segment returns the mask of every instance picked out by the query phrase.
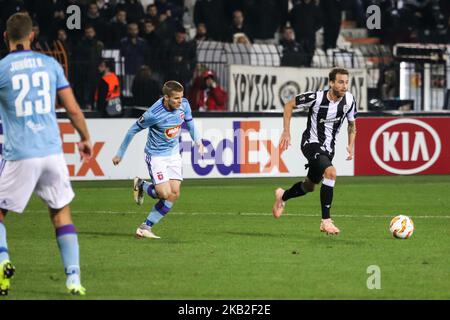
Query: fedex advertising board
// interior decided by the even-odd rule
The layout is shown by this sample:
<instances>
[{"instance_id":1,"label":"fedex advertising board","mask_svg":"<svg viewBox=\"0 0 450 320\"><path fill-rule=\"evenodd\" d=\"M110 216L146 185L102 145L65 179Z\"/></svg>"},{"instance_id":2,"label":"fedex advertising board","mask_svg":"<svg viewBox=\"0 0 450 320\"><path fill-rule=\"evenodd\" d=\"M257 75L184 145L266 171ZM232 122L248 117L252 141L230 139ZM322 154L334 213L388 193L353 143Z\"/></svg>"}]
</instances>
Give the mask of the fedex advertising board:
<instances>
[{"instance_id":1,"label":"fedex advertising board","mask_svg":"<svg viewBox=\"0 0 450 320\"><path fill-rule=\"evenodd\" d=\"M183 178L220 178L243 177L289 177L293 176L304 177L307 172L304 167L306 161L300 150L301 135L306 126L306 118L300 117L293 117L291 121L291 146L286 152L279 149L278 144L282 131L283 120L280 116L272 118L198 118L194 119L208 152L202 158L197 151L186 128L182 128L180 136L180 147L183 159ZM91 180L130 179L136 176L148 178L148 172L145 160L144 150L148 130L144 130L137 134L131 142L121 163L117 166L113 165L112 160L118 149L127 131L137 119L86 119L93 143L93 157L89 162L81 163L76 144L79 140L79 136L68 120L58 120L63 144L63 150L70 174L73 180ZM334 163L339 175L353 175L353 161L345 161L347 136L345 122L337 141Z\"/></svg>"}]
</instances>

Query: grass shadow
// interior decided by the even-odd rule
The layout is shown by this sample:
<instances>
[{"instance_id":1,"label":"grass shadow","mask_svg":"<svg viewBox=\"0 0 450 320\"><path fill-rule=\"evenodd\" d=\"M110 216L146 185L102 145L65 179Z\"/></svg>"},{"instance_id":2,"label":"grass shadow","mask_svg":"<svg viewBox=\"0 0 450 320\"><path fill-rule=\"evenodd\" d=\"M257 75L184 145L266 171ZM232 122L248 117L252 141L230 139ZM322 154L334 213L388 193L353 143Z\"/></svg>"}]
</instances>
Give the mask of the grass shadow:
<instances>
[{"instance_id":1,"label":"grass shadow","mask_svg":"<svg viewBox=\"0 0 450 320\"><path fill-rule=\"evenodd\" d=\"M103 236L110 237L128 237L126 238L133 237L133 238L135 237L134 233L131 232L127 233L122 233L104 232L95 232L79 231L81 232L76 232L80 235L87 235L95 237L100 237L98 236L105 237Z\"/></svg>"}]
</instances>

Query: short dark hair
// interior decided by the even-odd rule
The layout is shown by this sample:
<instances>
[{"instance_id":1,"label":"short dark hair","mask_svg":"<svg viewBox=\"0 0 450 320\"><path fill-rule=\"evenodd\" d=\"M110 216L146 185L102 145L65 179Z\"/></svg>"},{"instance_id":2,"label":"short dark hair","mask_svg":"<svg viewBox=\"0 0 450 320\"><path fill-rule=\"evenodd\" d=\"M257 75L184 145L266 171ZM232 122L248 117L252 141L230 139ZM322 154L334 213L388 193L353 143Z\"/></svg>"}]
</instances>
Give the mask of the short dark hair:
<instances>
[{"instance_id":1,"label":"short dark hair","mask_svg":"<svg viewBox=\"0 0 450 320\"><path fill-rule=\"evenodd\" d=\"M86 26L84 26L83 30L92 29L95 31L96 31L96 30L93 24L88 24L90 23L84 25Z\"/></svg>"},{"instance_id":2,"label":"short dark hair","mask_svg":"<svg viewBox=\"0 0 450 320\"><path fill-rule=\"evenodd\" d=\"M104 59L100 62L105 64L105 68L106 66L110 71L115 72L115 63L114 59Z\"/></svg>"},{"instance_id":3,"label":"short dark hair","mask_svg":"<svg viewBox=\"0 0 450 320\"><path fill-rule=\"evenodd\" d=\"M338 74L349 75L349 73L347 69L341 68L334 68L330 71L329 76L329 81L335 81L336 79L336 75Z\"/></svg>"},{"instance_id":4,"label":"short dark hair","mask_svg":"<svg viewBox=\"0 0 450 320\"><path fill-rule=\"evenodd\" d=\"M29 36L32 31L32 27L33 25L32 20L28 14L29 13L16 13L8 18L6 31L8 35L9 40L14 41L18 41L24 39Z\"/></svg>"},{"instance_id":5,"label":"short dark hair","mask_svg":"<svg viewBox=\"0 0 450 320\"><path fill-rule=\"evenodd\" d=\"M172 80L165 82L162 89L163 94L168 96L170 97L173 91L174 92L183 92L184 90L184 88L179 82Z\"/></svg>"}]
</instances>

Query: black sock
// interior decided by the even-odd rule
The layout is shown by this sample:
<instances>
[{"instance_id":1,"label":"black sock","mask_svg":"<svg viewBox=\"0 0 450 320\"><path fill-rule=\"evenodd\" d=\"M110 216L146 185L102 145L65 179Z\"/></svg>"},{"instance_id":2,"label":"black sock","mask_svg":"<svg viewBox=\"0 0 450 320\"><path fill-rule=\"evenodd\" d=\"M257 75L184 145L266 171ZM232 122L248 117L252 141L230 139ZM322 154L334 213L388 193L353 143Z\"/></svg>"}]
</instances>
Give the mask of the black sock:
<instances>
[{"instance_id":1,"label":"black sock","mask_svg":"<svg viewBox=\"0 0 450 320\"><path fill-rule=\"evenodd\" d=\"M285 191L282 197L282 200L285 201L290 200L288 199L293 198L305 195L308 192L304 190L303 182L299 182L295 184L291 187L291 188Z\"/></svg>"},{"instance_id":2,"label":"black sock","mask_svg":"<svg viewBox=\"0 0 450 320\"><path fill-rule=\"evenodd\" d=\"M333 193L334 187L327 185L323 183L321 187L320 194L321 205L322 211L322 219L329 219L330 217L330 210L333 198Z\"/></svg>"}]
</instances>

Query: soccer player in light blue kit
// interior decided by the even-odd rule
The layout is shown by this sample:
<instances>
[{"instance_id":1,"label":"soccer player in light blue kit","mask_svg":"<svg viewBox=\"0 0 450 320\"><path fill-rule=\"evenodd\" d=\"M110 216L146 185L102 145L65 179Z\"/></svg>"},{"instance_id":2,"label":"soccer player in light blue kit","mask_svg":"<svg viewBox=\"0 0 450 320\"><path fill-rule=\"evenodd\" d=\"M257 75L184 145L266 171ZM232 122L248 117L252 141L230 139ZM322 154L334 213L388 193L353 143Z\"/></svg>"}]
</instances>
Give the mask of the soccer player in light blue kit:
<instances>
[{"instance_id":1,"label":"soccer player in light blue kit","mask_svg":"<svg viewBox=\"0 0 450 320\"><path fill-rule=\"evenodd\" d=\"M204 147L199 134L194 125L190 106L188 100L183 97L184 87L176 81L169 81L164 84L162 91L164 96L155 102L131 127L128 131L116 155L113 159L113 164L118 165L123 157L129 144L136 133L148 128L148 135L145 150L145 159L152 182L151 184L139 178L135 178L133 186L134 198L137 204L142 205L144 198L144 192L153 198L159 200L152 208L146 220L136 230L136 237L159 238L152 231L152 227L162 219L171 209L175 201L179 198L182 175L182 160L179 148L179 137L182 125L185 121L192 138L198 147L199 153L203 154Z\"/></svg>"},{"instance_id":2,"label":"soccer player in light blue kit","mask_svg":"<svg viewBox=\"0 0 450 320\"><path fill-rule=\"evenodd\" d=\"M4 133L3 153L0 166L0 295L7 295L10 288L10 282L15 270L9 258L4 220L8 211L23 212L34 191L48 206L51 220L55 228L56 238L67 276L66 285L70 294L85 295L85 290L80 281L79 250L77 234L71 218L69 204L74 196L70 181L68 169L63 155L60 134L55 112L55 102L57 93L73 125L81 137L78 147L82 158L87 159L91 158L92 149L89 135L84 116L77 103L62 68L56 60L50 57L30 50L30 44L34 36L31 19L28 14L18 13L11 16L7 22L7 28L4 37L9 46L10 52L0 63L0 112Z\"/></svg>"}]
</instances>

